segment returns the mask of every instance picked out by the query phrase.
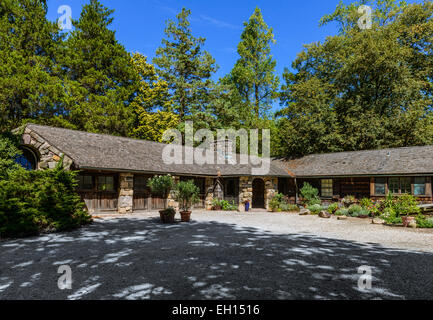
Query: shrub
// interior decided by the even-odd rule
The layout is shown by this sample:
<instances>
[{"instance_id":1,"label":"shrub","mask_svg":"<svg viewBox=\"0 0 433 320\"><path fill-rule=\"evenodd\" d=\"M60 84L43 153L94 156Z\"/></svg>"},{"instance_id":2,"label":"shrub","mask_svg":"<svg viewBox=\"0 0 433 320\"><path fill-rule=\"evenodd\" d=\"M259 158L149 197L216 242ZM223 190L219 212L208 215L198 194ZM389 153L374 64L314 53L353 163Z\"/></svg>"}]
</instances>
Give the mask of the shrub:
<instances>
[{"instance_id":1,"label":"shrub","mask_svg":"<svg viewBox=\"0 0 433 320\"><path fill-rule=\"evenodd\" d=\"M361 200L359 204L364 208L368 208L373 206L373 201L369 198L365 198L361 199Z\"/></svg>"},{"instance_id":2,"label":"shrub","mask_svg":"<svg viewBox=\"0 0 433 320\"><path fill-rule=\"evenodd\" d=\"M399 196L395 202L394 203L394 208L398 216L414 214L419 214L421 210L419 208L417 199L415 196L407 194L406 194Z\"/></svg>"},{"instance_id":3,"label":"shrub","mask_svg":"<svg viewBox=\"0 0 433 320\"><path fill-rule=\"evenodd\" d=\"M370 215L370 211L368 209L364 208L363 208L358 212L359 214L359 216L368 216Z\"/></svg>"},{"instance_id":4,"label":"shrub","mask_svg":"<svg viewBox=\"0 0 433 320\"><path fill-rule=\"evenodd\" d=\"M175 193L174 195L177 202L179 202L180 209L183 211L189 211L194 204L198 203L199 199L198 194L199 196L199 188L195 185L193 180L188 181L182 181L178 183L175 187Z\"/></svg>"},{"instance_id":5,"label":"shrub","mask_svg":"<svg viewBox=\"0 0 433 320\"><path fill-rule=\"evenodd\" d=\"M233 211L238 210L238 208L234 203L234 201L230 202L226 200L218 199L213 199L212 204L213 207L219 207L224 211Z\"/></svg>"},{"instance_id":6,"label":"shrub","mask_svg":"<svg viewBox=\"0 0 433 320\"><path fill-rule=\"evenodd\" d=\"M281 204L277 197L274 196L270 201L269 204L269 206L272 211L276 211L280 209L280 206Z\"/></svg>"},{"instance_id":7,"label":"shrub","mask_svg":"<svg viewBox=\"0 0 433 320\"><path fill-rule=\"evenodd\" d=\"M309 183L305 182L303 186L300 190L301 195L304 200L304 204L306 204L310 206L318 204L320 205L320 200L318 196L319 192L317 188L312 187Z\"/></svg>"},{"instance_id":8,"label":"shrub","mask_svg":"<svg viewBox=\"0 0 433 320\"><path fill-rule=\"evenodd\" d=\"M282 203L280 206L280 209L285 212L299 212L300 210L300 209L297 205L293 204Z\"/></svg>"},{"instance_id":9,"label":"shrub","mask_svg":"<svg viewBox=\"0 0 433 320\"><path fill-rule=\"evenodd\" d=\"M159 211L163 214L166 215L174 215L176 214L176 210L172 207L167 207L169 208Z\"/></svg>"},{"instance_id":10,"label":"shrub","mask_svg":"<svg viewBox=\"0 0 433 320\"><path fill-rule=\"evenodd\" d=\"M397 224L402 223L402 219L396 215L398 214L396 212L393 208L387 207L389 208L385 208L383 213L381 216L382 219L388 224Z\"/></svg>"},{"instance_id":11,"label":"shrub","mask_svg":"<svg viewBox=\"0 0 433 320\"><path fill-rule=\"evenodd\" d=\"M319 204L313 204L315 205L311 205L306 208L311 211L312 214L319 214L323 209L323 207Z\"/></svg>"},{"instance_id":12,"label":"shrub","mask_svg":"<svg viewBox=\"0 0 433 320\"><path fill-rule=\"evenodd\" d=\"M172 176L170 175L165 175L163 176L153 176L155 177L149 179L148 181L148 185L153 193L161 195L165 200L169 197L168 196L174 185L174 180ZM164 209L166 206L168 201L164 201Z\"/></svg>"},{"instance_id":13,"label":"shrub","mask_svg":"<svg viewBox=\"0 0 433 320\"><path fill-rule=\"evenodd\" d=\"M0 237L17 237L37 235L41 232L54 231L64 231L73 229L92 222L92 218L84 209L84 204L76 191L77 184L76 173L64 170L62 161L60 161L58 166L54 169L41 171L27 171L21 168L16 168L8 173L6 177L0 181Z\"/></svg>"},{"instance_id":14,"label":"shrub","mask_svg":"<svg viewBox=\"0 0 433 320\"><path fill-rule=\"evenodd\" d=\"M348 216L349 214L349 210L346 208L340 208L342 209L338 209L335 213L336 216Z\"/></svg>"},{"instance_id":15,"label":"shrub","mask_svg":"<svg viewBox=\"0 0 433 320\"><path fill-rule=\"evenodd\" d=\"M342 204L347 208L349 207L356 202L356 201L355 197L351 195L348 195L342 199Z\"/></svg>"},{"instance_id":16,"label":"shrub","mask_svg":"<svg viewBox=\"0 0 433 320\"><path fill-rule=\"evenodd\" d=\"M417 218L416 216L417 227L420 228L433 228L433 217L427 218L423 215L422 214L418 214Z\"/></svg>"},{"instance_id":17,"label":"shrub","mask_svg":"<svg viewBox=\"0 0 433 320\"><path fill-rule=\"evenodd\" d=\"M328 213L333 214L339 209L339 207L337 203L331 203L328 207L327 209Z\"/></svg>"},{"instance_id":18,"label":"shrub","mask_svg":"<svg viewBox=\"0 0 433 320\"><path fill-rule=\"evenodd\" d=\"M351 216L356 216L354 215L358 216L362 210L363 208L359 205L351 205L348 210L348 211Z\"/></svg>"}]
</instances>

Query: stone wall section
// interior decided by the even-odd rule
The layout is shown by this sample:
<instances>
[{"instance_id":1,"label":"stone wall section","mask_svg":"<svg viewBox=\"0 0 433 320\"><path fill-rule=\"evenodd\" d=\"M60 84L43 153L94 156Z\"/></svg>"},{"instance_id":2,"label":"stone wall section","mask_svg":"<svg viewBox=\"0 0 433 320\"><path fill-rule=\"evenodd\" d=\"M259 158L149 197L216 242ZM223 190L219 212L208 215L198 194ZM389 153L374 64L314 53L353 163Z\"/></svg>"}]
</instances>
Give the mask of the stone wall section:
<instances>
[{"instance_id":1,"label":"stone wall section","mask_svg":"<svg viewBox=\"0 0 433 320\"><path fill-rule=\"evenodd\" d=\"M22 137L22 142L23 146L30 147L33 151L37 151L38 161L38 165L37 169L55 168L60 161L63 155L63 165L65 169L70 170L73 163L73 160L68 156L64 154L39 135L28 128L26 128L24 133Z\"/></svg>"},{"instance_id":2,"label":"stone wall section","mask_svg":"<svg viewBox=\"0 0 433 320\"><path fill-rule=\"evenodd\" d=\"M133 211L134 179L134 175L129 173L119 173L119 190L118 209L118 213L123 214L132 213Z\"/></svg>"}]
</instances>

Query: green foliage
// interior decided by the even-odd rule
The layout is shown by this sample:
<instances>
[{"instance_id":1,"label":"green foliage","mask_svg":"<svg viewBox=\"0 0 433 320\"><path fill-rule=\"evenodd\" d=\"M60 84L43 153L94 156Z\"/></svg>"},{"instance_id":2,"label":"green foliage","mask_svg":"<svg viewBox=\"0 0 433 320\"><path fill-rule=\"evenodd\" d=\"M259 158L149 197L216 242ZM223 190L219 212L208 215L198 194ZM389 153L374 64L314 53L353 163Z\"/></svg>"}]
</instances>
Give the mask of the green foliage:
<instances>
[{"instance_id":1,"label":"green foliage","mask_svg":"<svg viewBox=\"0 0 433 320\"><path fill-rule=\"evenodd\" d=\"M234 108L240 108L243 116L243 120L247 122L247 126L256 127L259 120L266 118L273 102L278 96L279 79L275 73L276 61L272 58L271 51L271 44L275 44L273 29L268 27L264 20L260 9L256 8L253 14L248 21L244 23L244 29L241 35L241 39L237 51L240 57L228 77L228 81L234 85L236 89L236 93L242 102Z\"/></svg>"},{"instance_id":2,"label":"green foliage","mask_svg":"<svg viewBox=\"0 0 433 320\"><path fill-rule=\"evenodd\" d=\"M300 190L301 195L304 200L304 203L308 205L320 204L321 202L318 196L319 192L317 188L312 187L310 183L304 182L303 186Z\"/></svg>"},{"instance_id":3,"label":"green foliage","mask_svg":"<svg viewBox=\"0 0 433 320\"><path fill-rule=\"evenodd\" d=\"M328 213L333 214L339 209L339 207L338 203L331 203L328 207L327 209Z\"/></svg>"},{"instance_id":4,"label":"green foliage","mask_svg":"<svg viewBox=\"0 0 433 320\"><path fill-rule=\"evenodd\" d=\"M280 201L275 197L274 197L270 200L269 204L269 208L273 211L278 211L280 208Z\"/></svg>"},{"instance_id":5,"label":"green foliage","mask_svg":"<svg viewBox=\"0 0 433 320\"><path fill-rule=\"evenodd\" d=\"M364 198L358 203L364 208L368 208L372 206L373 205L373 201L369 198Z\"/></svg>"},{"instance_id":6,"label":"green foliage","mask_svg":"<svg viewBox=\"0 0 433 320\"><path fill-rule=\"evenodd\" d=\"M310 210L312 214L319 214L323 209L323 207L319 204L315 204L307 206L307 209Z\"/></svg>"},{"instance_id":7,"label":"green foliage","mask_svg":"<svg viewBox=\"0 0 433 320\"><path fill-rule=\"evenodd\" d=\"M419 214L416 218L417 227L420 228L433 228L433 218L431 217L427 218L427 217L421 214Z\"/></svg>"},{"instance_id":8,"label":"green foliage","mask_svg":"<svg viewBox=\"0 0 433 320\"><path fill-rule=\"evenodd\" d=\"M76 179L76 173L64 170L61 161L56 169L41 171L27 171L21 168L18 168L10 172L6 179L0 179L0 233L1 237L16 237L36 235L40 232L70 230L89 223L92 221L91 216L83 210L84 204L76 191L77 184Z\"/></svg>"},{"instance_id":9,"label":"green foliage","mask_svg":"<svg viewBox=\"0 0 433 320\"><path fill-rule=\"evenodd\" d=\"M188 181L182 181L176 184L175 189L175 198L179 203L179 205L182 211L189 211L191 207L199 201L199 188L195 185L193 180Z\"/></svg>"},{"instance_id":10,"label":"green foliage","mask_svg":"<svg viewBox=\"0 0 433 320\"><path fill-rule=\"evenodd\" d=\"M46 1L40 0L1 0L0 5L0 132L11 130L21 125L23 121L31 119L41 123L47 123L63 110L58 106L64 99L64 93L59 75L59 68L56 61L62 44L57 24L47 20L46 15L48 10Z\"/></svg>"},{"instance_id":11,"label":"green foliage","mask_svg":"<svg viewBox=\"0 0 433 320\"><path fill-rule=\"evenodd\" d=\"M166 38L162 40L162 46L157 49L153 62L157 67L157 72L162 80L168 84L170 99L173 103L171 109L166 111L174 111L179 117L181 123L187 120L193 120L196 127L206 127L206 124L198 122L206 122L206 109L210 101L210 93L213 89L213 83L210 76L217 70L214 58L208 52L203 50L205 39L201 37L197 38L193 36L188 19L191 13L190 11L184 8L177 16L177 22L169 20L166 27L165 32Z\"/></svg>"},{"instance_id":12,"label":"green foliage","mask_svg":"<svg viewBox=\"0 0 433 320\"><path fill-rule=\"evenodd\" d=\"M212 202L212 206L221 208L221 210L226 211L234 211L238 210L238 208L234 203L234 201L230 202L226 200L221 199L213 199Z\"/></svg>"},{"instance_id":13,"label":"green foliage","mask_svg":"<svg viewBox=\"0 0 433 320\"><path fill-rule=\"evenodd\" d=\"M346 208L341 208L339 209L335 212L336 217L337 216L349 216L349 210Z\"/></svg>"},{"instance_id":14,"label":"green foliage","mask_svg":"<svg viewBox=\"0 0 433 320\"><path fill-rule=\"evenodd\" d=\"M373 9L374 24L372 30L360 30L357 24L360 15L357 11L359 5L366 1L360 1L347 5L340 3L334 14L324 17L322 23L337 21L341 28L341 34L329 37L322 43L317 42L307 45L291 66L296 71L286 70L283 76L285 82L281 89L281 102L284 107L277 115L281 117L278 122L279 134L275 148L280 154L292 157L315 153L361 150L433 144L432 84L431 77L433 70L432 40L433 20L433 3L429 1L407 5L393 0L368 1Z\"/></svg>"},{"instance_id":15,"label":"green foliage","mask_svg":"<svg viewBox=\"0 0 433 320\"><path fill-rule=\"evenodd\" d=\"M401 217L399 217L397 213L393 208L389 207L385 208L381 216L379 217L382 219L388 224L398 224L402 223L402 221Z\"/></svg>"},{"instance_id":16,"label":"green foliage","mask_svg":"<svg viewBox=\"0 0 433 320\"><path fill-rule=\"evenodd\" d=\"M347 208L349 207L356 202L356 201L355 197L351 195L348 195L344 197L341 201L343 205Z\"/></svg>"},{"instance_id":17,"label":"green foliage","mask_svg":"<svg viewBox=\"0 0 433 320\"><path fill-rule=\"evenodd\" d=\"M6 133L2 134L0 132L0 180L7 178L10 172L19 168L19 166L14 162L14 158L22 153L18 148L19 142L16 136L10 133Z\"/></svg>"},{"instance_id":18,"label":"green foliage","mask_svg":"<svg viewBox=\"0 0 433 320\"><path fill-rule=\"evenodd\" d=\"M354 216L354 215L358 216L363 208L361 206L357 205L351 205L348 210L350 215Z\"/></svg>"},{"instance_id":19,"label":"green foliage","mask_svg":"<svg viewBox=\"0 0 433 320\"><path fill-rule=\"evenodd\" d=\"M67 96L64 108L66 112L65 118L77 129L92 132L104 133L127 136L133 126L133 113L129 105L133 99L140 83L130 55L120 43L116 40L115 33L110 27L113 21L112 15L114 11L105 7L97 0L90 0L89 4L84 5L79 19L72 21L74 28L65 43L65 50L60 56L61 64L65 79L64 85Z\"/></svg>"},{"instance_id":20,"label":"green foliage","mask_svg":"<svg viewBox=\"0 0 433 320\"><path fill-rule=\"evenodd\" d=\"M359 216L361 216L365 217L370 216L370 211L368 209L364 208L363 208L358 212L359 214Z\"/></svg>"},{"instance_id":21,"label":"green foliage","mask_svg":"<svg viewBox=\"0 0 433 320\"><path fill-rule=\"evenodd\" d=\"M280 206L281 211L286 212L299 212L300 210L300 208L295 204L281 203Z\"/></svg>"},{"instance_id":22,"label":"green foliage","mask_svg":"<svg viewBox=\"0 0 433 320\"><path fill-rule=\"evenodd\" d=\"M176 214L176 210L172 207L169 207L165 209L160 211L163 215L169 216L174 215Z\"/></svg>"},{"instance_id":23,"label":"green foliage","mask_svg":"<svg viewBox=\"0 0 433 320\"><path fill-rule=\"evenodd\" d=\"M395 202L394 207L395 210L398 216L400 216L407 215L405 216L418 214L422 211L421 210L418 205L418 201L416 197L412 195L406 194L399 196Z\"/></svg>"},{"instance_id":24,"label":"green foliage","mask_svg":"<svg viewBox=\"0 0 433 320\"><path fill-rule=\"evenodd\" d=\"M162 195L165 199L167 198L174 185L174 180L172 176L170 175L165 175L163 176L159 175L153 177L149 179L147 184L151 189L152 192L156 194Z\"/></svg>"},{"instance_id":25,"label":"green foliage","mask_svg":"<svg viewBox=\"0 0 433 320\"><path fill-rule=\"evenodd\" d=\"M172 101L169 99L168 84L157 76L155 68L152 64L147 63L147 58L139 53L134 53L131 59L136 73L139 80L139 87L135 97L130 106L134 114L134 127L130 134L135 137L151 141L162 142L163 133L167 130L178 126L180 117L171 111Z\"/></svg>"},{"instance_id":26,"label":"green foliage","mask_svg":"<svg viewBox=\"0 0 433 320\"><path fill-rule=\"evenodd\" d=\"M283 204L287 203L284 195L280 193L276 193L272 198L269 203L269 206L272 211L282 211L281 206Z\"/></svg>"}]
</instances>

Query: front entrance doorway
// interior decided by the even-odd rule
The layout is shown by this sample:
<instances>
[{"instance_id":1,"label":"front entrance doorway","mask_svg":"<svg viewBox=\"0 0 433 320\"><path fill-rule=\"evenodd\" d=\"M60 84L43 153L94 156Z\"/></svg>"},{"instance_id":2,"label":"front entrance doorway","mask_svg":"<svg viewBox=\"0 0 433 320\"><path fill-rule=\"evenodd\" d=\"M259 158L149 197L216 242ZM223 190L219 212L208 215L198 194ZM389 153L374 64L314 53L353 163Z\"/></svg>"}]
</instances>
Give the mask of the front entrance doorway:
<instances>
[{"instance_id":1,"label":"front entrance doorway","mask_svg":"<svg viewBox=\"0 0 433 320\"><path fill-rule=\"evenodd\" d=\"M265 196L264 198L265 186L264 181L258 178L253 181L252 186L253 190L252 201L252 208L263 209L265 208Z\"/></svg>"}]
</instances>

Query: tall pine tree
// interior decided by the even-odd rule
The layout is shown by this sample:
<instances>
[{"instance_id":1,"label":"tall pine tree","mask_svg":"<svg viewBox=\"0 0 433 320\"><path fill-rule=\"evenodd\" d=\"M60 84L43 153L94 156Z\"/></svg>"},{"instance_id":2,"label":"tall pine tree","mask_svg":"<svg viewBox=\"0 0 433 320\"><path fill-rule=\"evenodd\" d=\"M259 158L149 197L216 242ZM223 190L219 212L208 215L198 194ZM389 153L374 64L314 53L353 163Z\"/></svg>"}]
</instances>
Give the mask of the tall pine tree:
<instances>
[{"instance_id":1,"label":"tall pine tree","mask_svg":"<svg viewBox=\"0 0 433 320\"><path fill-rule=\"evenodd\" d=\"M130 128L133 124L133 114L129 104L133 99L139 82L129 54L121 44L116 40L115 32L109 29L113 20L111 16L113 11L105 7L97 0L90 0L89 4L83 6L80 18L73 21L74 30L70 35L66 43L67 48L62 61L66 77L65 84L68 94L68 98L66 106L68 110L68 120L78 129L94 132L115 134L126 136L130 132Z\"/></svg>"},{"instance_id":2,"label":"tall pine tree","mask_svg":"<svg viewBox=\"0 0 433 320\"><path fill-rule=\"evenodd\" d=\"M63 114L62 102L64 98L64 93L61 81L58 76L59 69L56 60L62 39L56 24L46 19L47 7L46 0L1 0L0 5L0 131L7 131L20 125L25 121L44 123L51 123L55 117Z\"/></svg>"},{"instance_id":3,"label":"tall pine tree","mask_svg":"<svg viewBox=\"0 0 433 320\"><path fill-rule=\"evenodd\" d=\"M165 30L166 38L162 40L162 46L156 50L156 57L152 60L157 67L157 71L160 77L168 83L172 102L172 110L179 115L180 122L187 120L191 120L195 121L195 127L201 127L206 126L208 114L207 108L211 99L213 87L213 83L210 77L217 69L214 58L207 52L203 48L206 39L193 37L188 18L192 12L184 8L177 16L177 21L168 21L167 26Z\"/></svg>"},{"instance_id":4,"label":"tall pine tree","mask_svg":"<svg viewBox=\"0 0 433 320\"><path fill-rule=\"evenodd\" d=\"M272 28L268 27L264 20L260 9L256 8L249 21L244 23L244 30L241 35L241 40L238 46L238 53L240 57L231 72L223 82L231 82L237 89L237 93L242 99L243 103L240 112L245 118L246 126L257 126L261 119L266 119L274 101L278 96L279 79L275 72L276 63L271 54L271 46L275 41Z\"/></svg>"}]
</instances>

